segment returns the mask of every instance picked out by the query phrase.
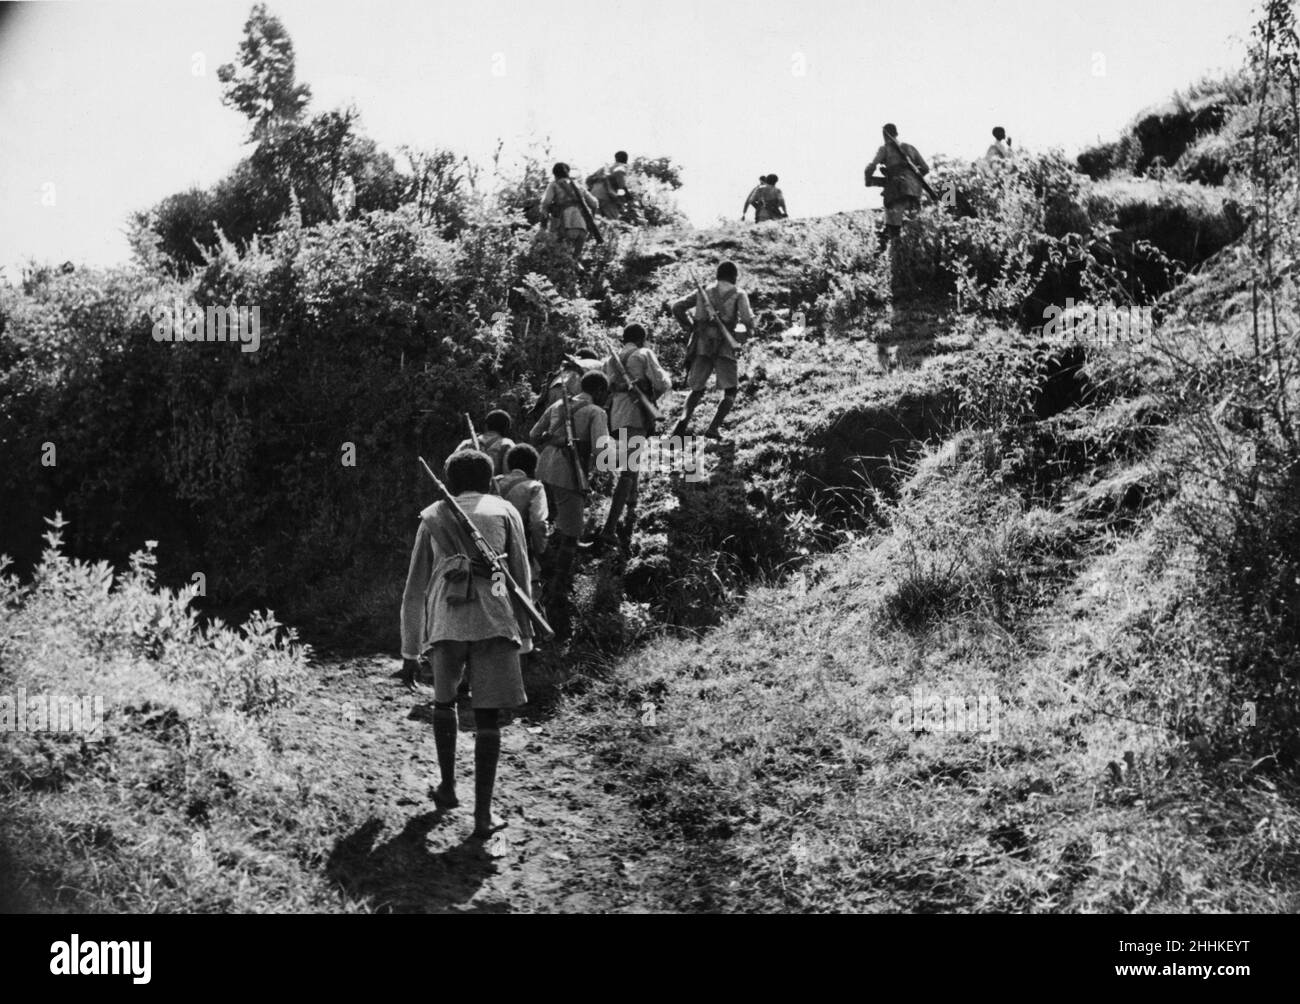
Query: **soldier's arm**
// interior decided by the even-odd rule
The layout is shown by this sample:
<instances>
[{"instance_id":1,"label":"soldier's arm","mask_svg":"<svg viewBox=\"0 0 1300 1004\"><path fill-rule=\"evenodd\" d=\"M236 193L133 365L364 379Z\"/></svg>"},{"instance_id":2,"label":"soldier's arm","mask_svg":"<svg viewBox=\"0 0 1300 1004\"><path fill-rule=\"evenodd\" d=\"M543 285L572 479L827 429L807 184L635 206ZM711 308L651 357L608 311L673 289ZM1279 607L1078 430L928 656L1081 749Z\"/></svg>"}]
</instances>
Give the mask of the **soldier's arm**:
<instances>
[{"instance_id":1,"label":"soldier's arm","mask_svg":"<svg viewBox=\"0 0 1300 1004\"><path fill-rule=\"evenodd\" d=\"M531 532L534 553L538 555L545 553L547 545L547 524L549 517L549 512L544 487L539 483L532 486L529 495L529 515L528 524Z\"/></svg>"},{"instance_id":2,"label":"soldier's arm","mask_svg":"<svg viewBox=\"0 0 1300 1004\"><path fill-rule=\"evenodd\" d=\"M864 173L864 183L871 178L877 167L883 164L883 146L876 154L866 167Z\"/></svg>"},{"instance_id":3,"label":"soldier's arm","mask_svg":"<svg viewBox=\"0 0 1300 1004\"><path fill-rule=\"evenodd\" d=\"M401 632L401 653L404 660L419 660L424 631L425 596L432 572L432 548L427 528L421 519L409 562L408 575L403 594L400 622Z\"/></svg>"},{"instance_id":4,"label":"soldier's arm","mask_svg":"<svg viewBox=\"0 0 1300 1004\"><path fill-rule=\"evenodd\" d=\"M605 409L595 406L588 410L592 416L588 431L588 437L592 448L590 456L592 462L600 451L604 449L610 440L607 417Z\"/></svg>"},{"instance_id":5,"label":"soldier's arm","mask_svg":"<svg viewBox=\"0 0 1300 1004\"><path fill-rule=\"evenodd\" d=\"M783 194L778 189L778 204L783 216L788 216L788 211Z\"/></svg>"},{"instance_id":6,"label":"soldier's arm","mask_svg":"<svg viewBox=\"0 0 1300 1004\"><path fill-rule=\"evenodd\" d=\"M737 312L737 320L743 322L748 332L753 333L755 325L754 317L747 293L744 291L738 291Z\"/></svg>"},{"instance_id":7,"label":"soldier's arm","mask_svg":"<svg viewBox=\"0 0 1300 1004\"><path fill-rule=\"evenodd\" d=\"M529 438L535 443L540 442L549 432L552 411L554 404L546 408L539 419L532 428L529 434Z\"/></svg>"},{"instance_id":8,"label":"soldier's arm","mask_svg":"<svg viewBox=\"0 0 1300 1004\"><path fill-rule=\"evenodd\" d=\"M645 352L647 372L654 392L656 396L663 394L672 387L671 378L663 368L652 349Z\"/></svg>"},{"instance_id":9,"label":"soldier's arm","mask_svg":"<svg viewBox=\"0 0 1300 1004\"><path fill-rule=\"evenodd\" d=\"M924 159L916 148L909 145L908 149L912 159L921 175L927 175L930 169Z\"/></svg>"},{"instance_id":10,"label":"soldier's arm","mask_svg":"<svg viewBox=\"0 0 1300 1004\"><path fill-rule=\"evenodd\" d=\"M507 503L505 515L506 523L506 552L507 566L512 576L530 598L532 593L531 570L527 555L522 518L514 506Z\"/></svg>"},{"instance_id":11,"label":"soldier's arm","mask_svg":"<svg viewBox=\"0 0 1300 1004\"><path fill-rule=\"evenodd\" d=\"M696 302L696 294L691 293L670 304L670 308L672 315L682 329L688 332L693 331L693 323L688 311L694 307Z\"/></svg>"}]
</instances>

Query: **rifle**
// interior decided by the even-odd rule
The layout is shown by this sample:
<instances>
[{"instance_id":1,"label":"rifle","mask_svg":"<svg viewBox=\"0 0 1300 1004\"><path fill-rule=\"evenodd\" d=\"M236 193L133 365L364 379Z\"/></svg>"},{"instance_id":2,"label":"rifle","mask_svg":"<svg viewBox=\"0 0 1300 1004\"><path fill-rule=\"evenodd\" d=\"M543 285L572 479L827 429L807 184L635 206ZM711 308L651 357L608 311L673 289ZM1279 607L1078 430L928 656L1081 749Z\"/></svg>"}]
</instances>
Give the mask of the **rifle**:
<instances>
[{"instance_id":1,"label":"rifle","mask_svg":"<svg viewBox=\"0 0 1300 1004\"><path fill-rule=\"evenodd\" d=\"M738 351L739 347L728 328L718 315L701 282L692 266L690 273L709 317L709 321L716 324L720 330L725 341L733 351Z\"/></svg>"},{"instance_id":2,"label":"rifle","mask_svg":"<svg viewBox=\"0 0 1300 1004\"><path fill-rule=\"evenodd\" d=\"M603 243L603 237L584 199L571 179L564 179L568 182L571 195L575 198L588 232L598 245Z\"/></svg>"},{"instance_id":3,"label":"rifle","mask_svg":"<svg viewBox=\"0 0 1300 1004\"><path fill-rule=\"evenodd\" d=\"M657 421L662 420L663 416L655 404L636 382L632 380L618 352L617 346L611 341L611 359L617 374L629 386L629 392L635 396L639 405L648 421L650 428Z\"/></svg>"},{"instance_id":4,"label":"rifle","mask_svg":"<svg viewBox=\"0 0 1300 1004\"><path fill-rule=\"evenodd\" d=\"M469 436L475 450L479 452L484 452L481 447L479 438L469 413L464 413L465 418L469 432ZM493 494L499 495L500 493L496 480L495 469L493 475L490 481L491 490ZM495 460L493 466L495 467Z\"/></svg>"},{"instance_id":5,"label":"rifle","mask_svg":"<svg viewBox=\"0 0 1300 1004\"><path fill-rule=\"evenodd\" d=\"M461 528L467 533L480 555L495 571L501 574L512 597L527 613L543 640L549 640L554 637L554 632L541 612L511 574L505 557L495 552L444 484L435 474L423 458L418 457L420 464L433 481L441 500L446 502Z\"/></svg>"},{"instance_id":6,"label":"rifle","mask_svg":"<svg viewBox=\"0 0 1300 1004\"><path fill-rule=\"evenodd\" d=\"M590 485L579 452L575 435L569 394L566 386L562 386L563 400L565 443L565 449L570 459L578 491L585 496L590 494Z\"/></svg>"},{"instance_id":7,"label":"rifle","mask_svg":"<svg viewBox=\"0 0 1300 1004\"><path fill-rule=\"evenodd\" d=\"M906 167L913 173L926 193L935 201L939 201L939 197L925 180L921 173L909 156L902 148L895 137L884 133L887 144L892 145L895 150L902 158Z\"/></svg>"}]
</instances>

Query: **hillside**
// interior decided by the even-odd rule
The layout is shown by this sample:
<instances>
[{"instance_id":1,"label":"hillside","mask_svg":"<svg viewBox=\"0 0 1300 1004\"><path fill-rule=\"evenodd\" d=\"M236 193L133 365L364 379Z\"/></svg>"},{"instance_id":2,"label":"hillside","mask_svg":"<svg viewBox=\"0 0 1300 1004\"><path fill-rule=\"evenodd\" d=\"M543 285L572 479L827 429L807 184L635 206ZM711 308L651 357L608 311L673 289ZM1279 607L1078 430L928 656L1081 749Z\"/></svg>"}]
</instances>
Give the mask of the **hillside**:
<instances>
[{"instance_id":1,"label":"hillside","mask_svg":"<svg viewBox=\"0 0 1300 1004\"><path fill-rule=\"evenodd\" d=\"M719 228L612 225L580 269L520 208L530 175L500 204L458 204L455 224L407 203L314 222L297 210L247 245L221 239L183 273L148 260L123 270L46 273L0 293L4 544L19 560L0 580L0 672L8 689L107 696L103 735L15 732L0 749L0 905L41 911L631 911L1116 912L1293 911L1300 907L1297 713L1300 708L1300 435L1295 424L1295 168L1234 161L1225 173L1161 172L1247 126L1211 92L1196 92L1142 118L1089 178L1056 154L1026 155L994 175L937 158L933 184L959 194L910 218L893 253L880 250L872 213ZM680 385L683 344L664 306L728 258L759 315L725 442L706 445L702 479L671 465L645 480L632 552L585 560L577 577L577 631L528 660L529 704L508 723L498 801L511 826L486 844L465 840L465 812L434 810L430 695L399 684L395 625L415 515L429 500L414 458L442 459L462 436L462 413L504 408L518 424L561 356L640 321ZM159 300L194 306L256 302L269 320L255 354L211 344L158 346L148 312ZM1152 322L1129 337L1110 338L1086 321L1111 306ZM611 478L598 474L592 526L602 518ZM473 775L466 704L460 770ZM676 388L662 402L672 422L685 396Z\"/></svg>"}]
</instances>

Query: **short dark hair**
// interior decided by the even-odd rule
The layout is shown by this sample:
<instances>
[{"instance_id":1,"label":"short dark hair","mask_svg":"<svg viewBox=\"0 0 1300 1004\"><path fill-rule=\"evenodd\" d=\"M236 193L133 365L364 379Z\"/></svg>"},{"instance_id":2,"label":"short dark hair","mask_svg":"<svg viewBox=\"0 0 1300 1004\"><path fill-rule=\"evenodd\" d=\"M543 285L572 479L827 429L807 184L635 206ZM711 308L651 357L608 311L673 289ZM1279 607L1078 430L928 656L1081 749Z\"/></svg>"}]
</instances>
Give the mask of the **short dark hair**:
<instances>
[{"instance_id":1,"label":"short dark hair","mask_svg":"<svg viewBox=\"0 0 1300 1004\"><path fill-rule=\"evenodd\" d=\"M576 357L579 359L596 359L600 358L599 354L593 349L589 347L580 348L576 353Z\"/></svg>"},{"instance_id":2,"label":"short dark hair","mask_svg":"<svg viewBox=\"0 0 1300 1004\"><path fill-rule=\"evenodd\" d=\"M767 177L767 183L771 185L776 185L779 180L777 174L769 174Z\"/></svg>"},{"instance_id":3,"label":"short dark hair","mask_svg":"<svg viewBox=\"0 0 1300 1004\"><path fill-rule=\"evenodd\" d=\"M1000 141L1004 139L1006 135L1004 127L999 126L995 126L992 131L994 138Z\"/></svg>"},{"instance_id":4,"label":"short dark hair","mask_svg":"<svg viewBox=\"0 0 1300 1004\"><path fill-rule=\"evenodd\" d=\"M562 162L557 162L553 167L552 172L554 177L558 179L568 177L570 172L568 165Z\"/></svg>"},{"instance_id":5,"label":"short dark hair","mask_svg":"<svg viewBox=\"0 0 1300 1004\"><path fill-rule=\"evenodd\" d=\"M445 477L448 489L454 495L469 491L487 493L490 489L493 470L493 463L486 454L475 450L464 450L452 454L447 460L445 466Z\"/></svg>"},{"instance_id":6,"label":"short dark hair","mask_svg":"<svg viewBox=\"0 0 1300 1004\"><path fill-rule=\"evenodd\" d=\"M886 123L883 127L883 131L893 137L896 138L898 134L898 127L893 123Z\"/></svg>"},{"instance_id":7,"label":"short dark hair","mask_svg":"<svg viewBox=\"0 0 1300 1004\"><path fill-rule=\"evenodd\" d=\"M530 444L519 444L510 449L506 456L506 465L509 470L517 469L522 471L531 478L535 476L539 456L536 450Z\"/></svg>"},{"instance_id":8,"label":"short dark hair","mask_svg":"<svg viewBox=\"0 0 1300 1004\"><path fill-rule=\"evenodd\" d=\"M626 151L619 150L614 155L614 159L616 163L627 163L628 159L628 155Z\"/></svg>"},{"instance_id":9,"label":"short dark hair","mask_svg":"<svg viewBox=\"0 0 1300 1004\"><path fill-rule=\"evenodd\" d=\"M497 433L502 436L508 435L511 429L512 423L511 416L507 412L498 409L488 413L484 422L485 427L489 430Z\"/></svg>"},{"instance_id":10,"label":"short dark hair","mask_svg":"<svg viewBox=\"0 0 1300 1004\"><path fill-rule=\"evenodd\" d=\"M581 390L589 394L594 398L605 396L608 392L608 380L602 372L594 370L588 372L581 377L580 386Z\"/></svg>"},{"instance_id":11,"label":"short dark hair","mask_svg":"<svg viewBox=\"0 0 1300 1004\"><path fill-rule=\"evenodd\" d=\"M717 279L734 283L738 277L738 270L736 265L730 261L724 261L717 267L716 276Z\"/></svg>"},{"instance_id":12,"label":"short dark hair","mask_svg":"<svg viewBox=\"0 0 1300 1004\"><path fill-rule=\"evenodd\" d=\"M633 342L638 345L644 345L647 336L644 328L641 324L633 323L626 326L623 332L623 342Z\"/></svg>"}]
</instances>

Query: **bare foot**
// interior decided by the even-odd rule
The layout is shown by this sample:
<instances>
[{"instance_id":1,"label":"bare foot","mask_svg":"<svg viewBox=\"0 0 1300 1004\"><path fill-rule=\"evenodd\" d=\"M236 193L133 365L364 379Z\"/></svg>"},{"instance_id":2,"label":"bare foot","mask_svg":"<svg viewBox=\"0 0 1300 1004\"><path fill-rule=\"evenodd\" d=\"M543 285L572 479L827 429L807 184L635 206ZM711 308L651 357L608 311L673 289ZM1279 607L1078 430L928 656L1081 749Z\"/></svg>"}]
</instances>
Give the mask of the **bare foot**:
<instances>
[{"instance_id":1,"label":"bare foot","mask_svg":"<svg viewBox=\"0 0 1300 1004\"><path fill-rule=\"evenodd\" d=\"M429 795L432 800L439 808L448 809L456 808L460 805L454 789L441 785L430 789Z\"/></svg>"},{"instance_id":2,"label":"bare foot","mask_svg":"<svg viewBox=\"0 0 1300 1004\"><path fill-rule=\"evenodd\" d=\"M472 834L473 838L485 839L508 825L506 820L490 812L487 817L475 815L475 826Z\"/></svg>"}]
</instances>

